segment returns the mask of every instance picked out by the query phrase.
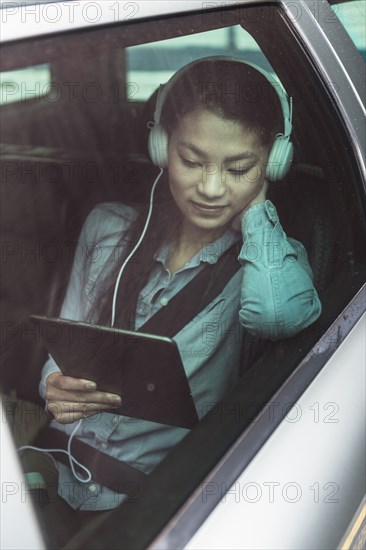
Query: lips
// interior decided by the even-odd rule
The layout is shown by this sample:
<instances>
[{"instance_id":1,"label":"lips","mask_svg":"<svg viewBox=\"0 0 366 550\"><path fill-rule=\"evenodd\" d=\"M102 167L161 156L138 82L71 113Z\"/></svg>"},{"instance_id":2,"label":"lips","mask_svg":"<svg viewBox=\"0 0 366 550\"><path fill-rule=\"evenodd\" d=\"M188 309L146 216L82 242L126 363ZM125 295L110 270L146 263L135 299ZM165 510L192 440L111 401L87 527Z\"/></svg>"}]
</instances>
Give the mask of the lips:
<instances>
[{"instance_id":1,"label":"lips","mask_svg":"<svg viewBox=\"0 0 366 550\"><path fill-rule=\"evenodd\" d=\"M209 205L201 203L197 203L193 201L191 201L191 203L197 212L204 215L211 216L220 215L224 209L228 206L226 205Z\"/></svg>"}]
</instances>

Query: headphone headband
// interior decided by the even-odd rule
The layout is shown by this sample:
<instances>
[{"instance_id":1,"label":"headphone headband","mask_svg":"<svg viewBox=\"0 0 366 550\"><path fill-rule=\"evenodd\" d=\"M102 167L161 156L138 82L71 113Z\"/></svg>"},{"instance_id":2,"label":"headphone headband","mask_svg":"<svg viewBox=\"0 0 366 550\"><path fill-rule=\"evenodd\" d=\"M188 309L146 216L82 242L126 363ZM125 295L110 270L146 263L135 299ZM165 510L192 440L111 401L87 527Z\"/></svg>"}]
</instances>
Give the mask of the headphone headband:
<instances>
[{"instance_id":1,"label":"headphone headband","mask_svg":"<svg viewBox=\"0 0 366 550\"><path fill-rule=\"evenodd\" d=\"M158 91L156 106L154 114L154 122L159 125L163 106L168 95L175 82L179 80L183 73L195 66L203 61L224 61L237 62L252 67L263 75L272 86L276 92L281 104L284 122L284 136L289 137L292 131L292 97L288 98L287 92L276 74L273 75L259 66L250 62L247 62L234 57L221 55L223 56L210 56L193 61L178 69L166 84L160 84Z\"/></svg>"},{"instance_id":2,"label":"headphone headband","mask_svg":"<svg viewBox=\"0 0 366 550\"><path fill-rule=\"evenodd\" d=\"M277 134L269 156L269 160L267 168L267 174L269 178L273 180L282 179L287 172L291 164L293 155L293 148L290 138L292 131L292 116L293 106L292 97L288 98L286 90L277 76L252 63L230 56L210 56L190 62L174 73L167 83L159 86L158 93L154 115L154 124L148 123L151 130L149 137L149 150L153 163L164 168L167 164L167 150L168 138L165 131L160 122L162 110L167 97L176 81L187 71L194 66L204 61L225 61L241 63L253 68L263 75L275 90L280 102L283 116L283 133Z\"/></svg>"}]
</instances>

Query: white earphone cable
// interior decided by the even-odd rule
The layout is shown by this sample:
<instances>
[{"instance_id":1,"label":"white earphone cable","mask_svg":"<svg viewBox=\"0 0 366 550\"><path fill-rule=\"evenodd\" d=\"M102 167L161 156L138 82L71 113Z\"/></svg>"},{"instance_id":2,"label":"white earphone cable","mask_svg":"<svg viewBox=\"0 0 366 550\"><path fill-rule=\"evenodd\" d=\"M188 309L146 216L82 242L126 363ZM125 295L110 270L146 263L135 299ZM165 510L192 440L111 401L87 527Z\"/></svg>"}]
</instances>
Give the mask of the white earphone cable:
<instances>
[{"instance_id":1,"label":"white earphone cable","mask_svg":"<svg viewBox=\"0 0 366 550\"><path fill-rule=\"evenodd\" d=\"M153 207L153 201L155 189L158 182L164 170L160 168L160 172L156 178L153 184L150 195L150 200L149 211L146 220L144 228L139 239L137 243L122 265L120 269L119 273L117 277L114 291L112 305L112 310L111 325L113 328L115 321L115 312L117 296L119 286L122 275L125 268L128 263L139 247L145 235L151 218Z\"/></svg>"},{"instance_id":2,"label":"white earphone cable","mask_svg":"<svg viewBox=\"0 0 366 550\"><path fill-rule=\"evenodd\" d=\"M17 449L18 452L20 452L28 449L46 453L46 454L58 452L68 455L70 467L74 476L79 482L84 483L88 483L92 479L92 475L90 471L85 466L78 462L71 452L71 446L72 440L80 426L82 422L82 419L80 419L75 427L68 440L67 450L61 449L49 449L39 448L34 446L28 445L22 446ZM80 477L76 471L74 465L74 463L79 467L86 472L87 477L85 478ZM55 461L53 457L49 455L53 461L56 466Z\"/></svg>"}]
</instances>

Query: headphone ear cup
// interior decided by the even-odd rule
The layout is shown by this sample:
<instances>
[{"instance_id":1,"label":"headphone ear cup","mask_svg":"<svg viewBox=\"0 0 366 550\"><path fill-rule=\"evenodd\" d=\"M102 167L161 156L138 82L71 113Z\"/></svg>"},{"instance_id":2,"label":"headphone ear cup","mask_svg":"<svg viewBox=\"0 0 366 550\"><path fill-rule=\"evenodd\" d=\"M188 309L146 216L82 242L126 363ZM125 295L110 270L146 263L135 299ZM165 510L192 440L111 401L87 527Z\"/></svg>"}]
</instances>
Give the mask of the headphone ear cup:
<instances>
[{"instance_id":1,"label":"headphone ear cup","mask_svg":"<svg viewBox=\"0 0 366 550\"><path fill-rule=\"evenodd\" d=\"M168 136L165 130L161 124L155 124L150 131L148 142L148 149L150 157L153 163L161 168L165 168L168 163Z\"/></svg>"},{"instance_id":2,"label":"headphone ear cup","mask_svg":"<svg viewBox=\"0 0 366 550\"><path fill-rule=\"evenodd\" d=\"M272 181L277 181L283 179L290 169L293 158L293 145L289 138L284 136L277 136L273 144L269 155L266 172L268 179Z\"/></svg>"}]
</instances>

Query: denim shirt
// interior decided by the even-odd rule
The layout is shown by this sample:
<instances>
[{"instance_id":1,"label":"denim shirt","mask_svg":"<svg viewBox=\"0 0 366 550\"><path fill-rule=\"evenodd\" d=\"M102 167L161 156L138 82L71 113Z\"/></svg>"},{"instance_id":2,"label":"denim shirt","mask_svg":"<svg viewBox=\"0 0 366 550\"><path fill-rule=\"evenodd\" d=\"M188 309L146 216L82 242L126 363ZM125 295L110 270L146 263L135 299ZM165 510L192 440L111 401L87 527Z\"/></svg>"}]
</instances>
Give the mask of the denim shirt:
<instances>
[{"instance_id":1,"label":"denim shirt","mask_svg":"<svg viewBox=\"0 0 366 550\"><path fill-rule=\"evenodd\" d=\"M238 258L242 266L216 298L174 337L178 347L189 382L199 418L203 417L238 379L243 330L264 338L275 340L295 334L314 322L322 312L320 302L312 281L312 274L304 247L298 242L287 237L279 221L275 206L267 199L264 203L252 206L243 216L241 233L229 229L216 241L205 246L183 267L172 275L167 268L168 250L165 244L155 255L155 263L147 283L138 297L135 329L139 328L204 268L207 263L214 263L235 242L242 238L243 244ZM120 259L116 246L136 217L136 210L119 203L103 203L95 208L87 218L80 236L69 284L60 315L63 319L90 320L91 307L103 283L103 279ZM83 419L76 435L80 440L146 473L150 472L187 433L187 429L122 416L107 412ZM75 479L69 467L57 462L59 473L59 493L73 508L85 510L104 510L114 508L126 498L123 493L115 493L93 481L83 484ZM45 399L46 377L60 369L50 356L43 368L39 391ZM75 427L75 423L63 425L53 421L51 426L70 435ZM158 300L152 299L159 291Z\"/></svg>"}]
</instances>

